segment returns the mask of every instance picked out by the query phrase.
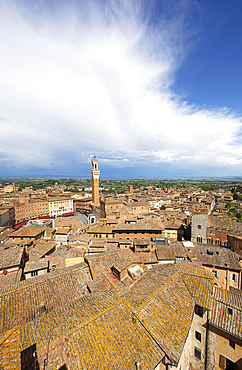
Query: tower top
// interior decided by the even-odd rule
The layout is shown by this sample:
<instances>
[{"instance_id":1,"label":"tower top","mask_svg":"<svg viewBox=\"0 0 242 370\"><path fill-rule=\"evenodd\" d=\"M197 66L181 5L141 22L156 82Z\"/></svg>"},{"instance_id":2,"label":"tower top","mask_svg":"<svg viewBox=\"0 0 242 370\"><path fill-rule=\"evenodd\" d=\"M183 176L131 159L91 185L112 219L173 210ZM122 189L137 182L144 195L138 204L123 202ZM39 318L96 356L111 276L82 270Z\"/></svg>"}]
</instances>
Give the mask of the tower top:
<instances>
[{"instance_id":1,"label":"tower top","mask_svg":"<svg viewBox=\"0 0 242 370\"><path fill-rule=\"evenodd\" d=\"M98 159L96 157L95 155L94 158L92 160L92 167L91 174L93 178L93 175L95 175L99 177L100 172L98 168Z\"/></svg>"}]
</instances>

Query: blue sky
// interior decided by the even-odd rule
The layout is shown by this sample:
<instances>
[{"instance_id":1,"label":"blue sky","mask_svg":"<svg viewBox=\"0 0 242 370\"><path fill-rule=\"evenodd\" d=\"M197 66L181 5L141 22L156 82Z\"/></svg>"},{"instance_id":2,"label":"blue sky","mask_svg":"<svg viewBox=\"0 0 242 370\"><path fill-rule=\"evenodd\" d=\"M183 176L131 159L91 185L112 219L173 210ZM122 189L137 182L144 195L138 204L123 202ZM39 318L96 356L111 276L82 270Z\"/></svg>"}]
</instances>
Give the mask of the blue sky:
<instances>
[{"instance_id":1,"label":"blue sky","mask_svg":"<svg viewBox=\"0 0 242 370\"><path fill-rule=\"evenodd\" d=\"M97 155L102 177L145 177L242 176L241 102L242 98L242 26L241 22L242 4L239 0L180 1L100 0L21 1L5 0L0 5L0 176L89 176L92 156Z\"/></svg>"}]
</instances>

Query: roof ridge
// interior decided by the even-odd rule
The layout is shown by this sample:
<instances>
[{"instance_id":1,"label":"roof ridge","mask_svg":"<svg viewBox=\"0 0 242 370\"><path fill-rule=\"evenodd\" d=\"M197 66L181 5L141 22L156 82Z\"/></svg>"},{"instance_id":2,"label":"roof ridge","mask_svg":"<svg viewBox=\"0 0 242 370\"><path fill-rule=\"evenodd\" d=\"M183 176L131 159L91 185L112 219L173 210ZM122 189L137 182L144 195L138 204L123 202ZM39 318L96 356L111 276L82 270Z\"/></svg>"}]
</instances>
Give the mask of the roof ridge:
<instances>
[{"instance_id":1,"label":"roof ridge","mask_svg":"<svg viewBox=\"0 0 242 370\"><path fill-rule=\"evenodd\" d=\"M138 307L138 311L140 312L143 308L151 302L157 294L159 294L160 291L164 289L164 287L168 285L172 280L179 275L179 273L178 271L176 272L163 284L152 293L148 300L147 300Z\"/></svg>"}]
</instances>

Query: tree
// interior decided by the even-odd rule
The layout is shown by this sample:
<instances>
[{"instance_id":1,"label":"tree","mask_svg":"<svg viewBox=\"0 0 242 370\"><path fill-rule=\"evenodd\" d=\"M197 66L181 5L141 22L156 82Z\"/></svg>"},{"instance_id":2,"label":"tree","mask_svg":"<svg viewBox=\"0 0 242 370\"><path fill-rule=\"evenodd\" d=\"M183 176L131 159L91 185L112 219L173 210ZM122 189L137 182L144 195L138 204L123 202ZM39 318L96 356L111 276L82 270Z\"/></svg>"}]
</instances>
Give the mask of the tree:
<instances>
[{"instance_id":1,"label":"tree","mask_svg":"<svg viewBox=\"0 0 242 370\"><path fill-rule=\"evenodd\" d=\"M238 199L238 195L235 191L233 194L233 199L236 200Z\"/></svg>"},{"instance_id":2,"label":"tree","mask_svg":"<svg viewBox=\"0 0 242 370\"><path fill-rule=\"evenodd\" d=\"M206 185L206 184L202 186L202 190L207 191L211 190L210 189L209 185Z\"/></svg>"}]
</instances>

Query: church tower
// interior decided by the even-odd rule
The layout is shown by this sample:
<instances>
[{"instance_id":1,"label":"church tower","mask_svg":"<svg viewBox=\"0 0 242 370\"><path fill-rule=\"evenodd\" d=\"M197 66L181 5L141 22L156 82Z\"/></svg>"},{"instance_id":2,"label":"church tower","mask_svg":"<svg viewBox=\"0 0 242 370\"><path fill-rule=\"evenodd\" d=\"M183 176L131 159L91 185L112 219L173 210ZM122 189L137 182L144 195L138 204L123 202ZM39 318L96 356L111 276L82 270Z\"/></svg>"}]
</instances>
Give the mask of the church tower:
<instances>
[{"instance_id":1,"label":"church tower","mask_svg":"<svg viewBox=\"0 0 242 370\"><path fill-rule=\"evenodd\" d=\"M92 160L92 168L91 172L92 182L92 202L93 206L98 207L99 205L99 181L100 171L98 168L98 161L95 155L94 158Z\"/></svg>"}]
</instances>

